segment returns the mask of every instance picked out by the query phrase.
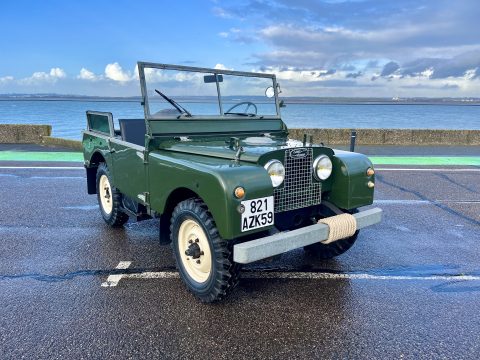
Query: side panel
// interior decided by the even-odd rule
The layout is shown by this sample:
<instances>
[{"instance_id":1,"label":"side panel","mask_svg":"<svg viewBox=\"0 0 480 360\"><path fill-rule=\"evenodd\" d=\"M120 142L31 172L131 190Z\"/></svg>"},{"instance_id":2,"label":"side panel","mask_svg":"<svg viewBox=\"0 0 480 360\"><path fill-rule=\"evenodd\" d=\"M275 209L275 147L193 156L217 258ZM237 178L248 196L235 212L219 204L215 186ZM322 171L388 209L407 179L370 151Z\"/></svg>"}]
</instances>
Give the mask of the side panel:
<instances>
[{"instance_id":1,"label":"side panel","mask_svg":"<svg viewBox=\"0 0 480 360\"><path fill-rule=\"evenodd\" d=\"M219 118L203 118L196 116L194 120L187 119L177 120L150 120L149 124L152 134L157 135L180 134L186 135L190 134L215 133L225 133L229 134L237 132L272 132L284 130L284 125L281 119L270 119L254 120Z\"/></svg>"},{"instance_id":2,"label":"side panel","mask_svg":"<svg viewBox=\"0 0 480 360\"><path fill-rule=\"evenodd\" d=\"M99 153L105 160L109 168L113 167L111 159L111 154L109 150L108 140L108 136L103 135L88 131L84 131L83 134L82 144L83 148L84 162L87 168L91 166L91 160L95 153Z\"/></svg>"},{"instance_id":3,"label":"side panel","mask_svg":"<svg viewBox=\"0 0 480 360\"><path fill-rule=\"evenodd\" d=\"M145 193L147 192L147 166L144 161L144 148L130 143L115 139L110 139L110 148L112 152L113 166L113 177L114 185L124 194L134 199L143 204L146 203Z\"/></svg>"},{"instance_id":4,"label":"side panel","mask_svg":"<svg viewBox=\"0 0 480 360\"><path fill-rule=\"evenodd\" d=\"M333 172L331 176L332 182L332 190L327 194L326 199L342 209L352 209L373 204L374 189L367 186L368 181L374 181L374 176L367 177L366 173L367 167L373 167L372 163L365 155L357 153L335 150L335 155L332 160L333 164Z\"/></svg>"},{"instance_id":5,"label":"side panel","mask_svg":"<svg viewBox=\"0 0 480 360\"><path fill-rule=\"evenodd\" d=\"M253 230L249 232L241 233L241 215L237 209L242 200L251 199L273 195L273 190L270 179L262 167L247 163L236 164L230 161L193 155L169 153L167 157L160 152L150 153L149 162L149 180L150 186L151 208L160 213L164 212L169 195L175 190L181 188L189 189L200 196L204 200L213 216L220 234L225 239L231 239L266 229ZM245 199L239 200L234 197L234 188L242 185L246 191Z\"/></svg>"}]
</instances>

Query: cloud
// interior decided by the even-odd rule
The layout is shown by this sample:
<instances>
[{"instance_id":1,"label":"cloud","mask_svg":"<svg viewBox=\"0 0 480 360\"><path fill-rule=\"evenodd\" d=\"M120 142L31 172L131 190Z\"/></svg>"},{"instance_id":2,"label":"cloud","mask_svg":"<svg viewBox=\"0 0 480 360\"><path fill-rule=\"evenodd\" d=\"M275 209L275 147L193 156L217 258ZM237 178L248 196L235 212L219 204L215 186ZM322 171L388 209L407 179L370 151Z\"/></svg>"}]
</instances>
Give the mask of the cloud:
<instances>
[{"instance_id":1,"label":"cloud","mask_svg":"<svg viewBox=\"0 0 480 360\"><path fill-rule=\"evenodd\" d=\"M54 83L61 79L65 79L67 76L66 72L61 68L55 67L57 68L51 68L50 72L35 72L29 77L18 80L19 83L28 84Z\"/></svg>"},{"instance_id":2,"label":"cloud","mask_svg":"<svg viewBox=\"0 0 480 360\"><path fill-rule=\"evenodd\" d=\"M465 0L453 2L446 0L405 0L380 2L373 0L330 0L320 1L298 0L245 0L241 1L224 0L221 9L215 10L219 16L231 18L241 35L250 35L250 41L254 41L256 51L248 56L244 65L250 65L256 70L274 72L285 81L292 81L296 85L310 86L315 81L353 81L337 83L353 89L375 87L379 94L402 95L402 89L410 89L415 94L444 96L448 92L452 97L467 93L474 97L480 88L480 39L478 35L478 19L480 15L478 0ZM235 36L231 28L228 32L228 41L241 43L246 41ZM248 13L248 25L240 19ZM336 70L333 74L328 74L329 69ZM340 95L348 93L342 89Z\"/></svg>"},{"instance_id":3,"label":"cloud","mask_svg":"<svg viewBox=\"0 0 480 360\"><path fill-rule=\"evenodd\" d=\"M480 50L478 51L472 51L460 54L450 58L419 58L401 65L394 62L390 62L384 66L381 76L386 76L391 74L396 71L402 76L419 77L426 77L430 79L445 79L453 77L465 77L469 79L473 79L479 77L480 61Z\"/></svg>"},{"instance_id":4,"label":"cloud","mask_svg":"<svg viewBox=\"0 0 480 360\"><path fill-rule=\"evenodd\" d=\"M14 80L14 77L12 76L3 76L5 77L0 77L0 84L2 84L10 82Z\"/></svg>"},{"instance_id":5,"label":"cloud","mask_svg":"<svg viewBox=\"0 0 480 360\"><path fill-rule=\"evenodd\" d=\"M79 79L92 81L96 81L99 80L100 77L96 75L92 72L85 68L82 68L80 71L79 75L76 77Z\"/></svg>"},{"instance_id":6,"label":"cloud","mask_svg":"<svg viewBox=\"0 0 480 360\"><path fill-rule=\"evenodd\" d=\"M221 70L233 70L233 68L227 68L224 64L218 63L217 63L214 68L214 69Z\"/></svg>"},{"instance_id":7,"label":"cloud","mask_svg":"<svg viewBox=\"0 0 480 360\"><path fill-rule=\"evenodd\" d=\"M400 68L399 64L393 61L391 61L384 65L383 69L380 75L381 76L386 77L384 76L388 76L392 74L397 70Z\"/></svg>"},{"instance_id":8,"label":"cloud","mask_svg":"<svg viewBox=\"0 0 480 360\"><path fill-rule=\"evenodd\" d=\"M249 30L244 29L242 30L238 28L232 27L227 31L223 31L217 34L221 37L227 39L232 42L234 43L241 44L250 44L258 40L255 34L253 33Z\"/></svg>"},{"instance_id":9,"label":"cloud","mask_svg":"<svg viewBox=\"0 0 480 360\"><path fill-rule=\"evenodd\" d=\"M317 77L324 77L330 75L332 75L336 73L336 69L330 69L328 70L322 70L318 73ZM315 73L314 71L313 73Z\"/></svg>"},{"instance_id":10,"label":"cloud","mask_svg":"<svg viewBox=\"0 0 480 360\"><path fill-rule=\"evenodd\" d=\"M212 8L212 12L215 16L226 19L229 19L233 17L233 14L227 10L221 7L220 7L217 6Z\"/></svg>"},{"instance_id":11,"label":"cloud","mask_svg":"<svg viewBox=\"0 0 480 360\"><path fill-rule=\"evenodd\" d=\"M65 78L66 76L66 74L64 70L60 68L56 67L58 68L52 68L50 71L49 75L53 78L59 78L57 79Z\"/></svg>"},{"instance_id":12,"label":"cloud","mask_svg":"<svg viewBox=\"0 0 480 360\"><path fill-rule=\"evenodd\" d=\"M351 78L355 79L363 75L364 74L360 71L353 73L347 73L345 76L346 79Z\"/></svg>"},{"instance_id":13,"label":"cloud","mask_svg":"<svg viewBox=\"0 0 480 360\"><path fill-rule=\"evenodd\" d=\"M106 78L116 81L121 82L126 82L132 80L132 75L130 72L124 71L118 62L113 62L115 63L107 64L105 70L105 74Z\"/></svg>"},{"instance_id":14,"label":"cloud","mask_svg":"<svg viewBox=\"0 0 480 360\"><path fill-rule=\"evenodd\" d=\"M258 39L270 47L269 51L258 54L259 64L265 60L270 65L292 65L282 58L282 53L296 53L300 55L305 66L325 65L336 66L347 61L362 59L383 62L386 57L398 63L416 60L414 58L454 56L466 51L469 46L473 50L480 48L477 26L480 9L476 0L466 0L457 2L418 0L387 1L381 2L371 0L355 1L258 0L249 0L238 6L236 2L229 2L230 6L224 5L222 9L237 16L248 12L253 24L257 24L256 32ZM310 53L308 57L301 56L306 52Z\"/></svg>"}]
</instances>

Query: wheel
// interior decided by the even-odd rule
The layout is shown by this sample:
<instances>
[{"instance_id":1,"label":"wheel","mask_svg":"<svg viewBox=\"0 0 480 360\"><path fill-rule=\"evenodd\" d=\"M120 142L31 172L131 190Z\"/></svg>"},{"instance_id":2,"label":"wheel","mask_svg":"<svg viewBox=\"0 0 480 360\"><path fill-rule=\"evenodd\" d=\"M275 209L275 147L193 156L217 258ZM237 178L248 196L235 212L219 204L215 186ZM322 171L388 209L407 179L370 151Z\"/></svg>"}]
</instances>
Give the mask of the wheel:
<instances>
[{"instance_id":1,"label":"wheel","mask_svg":"<svg viewBox=\"0 0 480 360\"><path fill-rule=\"evenodd\" d=\"M193 198L181 202L176 206L172 214L170 228L171 244L179 273L187 288L203 302L213 302L222 299L228 295L237 284L241 265L233 262L233 255L232 246L220 237L212 217L206 206L201 199Z\"/></svg>"},{"instance_id":2,"label":"wheel","mask_svg":"<svg viewBox=\"0 0 480 360\"><path fill-rule=\"evenodd\" d=\"M112 185L111 176L107 166L105 163L101 163L97 169L96 182L96 186L97 198L102 216L106 223L113 227L119 227L128 221L128 215L121 210L121 193Z\"/></svg>"},{"instance_id":3,"label":"wheel","mask_svg":"<svg viewBox=\"0 0 480 360\"><path fill-rule=\"evenodd\" d=\"M352 247L356 240L360 231L358 230L350 237L338 240L328 244L323 244L319 242L314 244L310 245L304 247L305 251L309 252L313 254L317 257L323 259L330 259L334 257L338 256L344 253ZM350 213L356 213L357 209L350 211ZM330 216L335 214L332 213Z\"/></svg>"}]
</instances>

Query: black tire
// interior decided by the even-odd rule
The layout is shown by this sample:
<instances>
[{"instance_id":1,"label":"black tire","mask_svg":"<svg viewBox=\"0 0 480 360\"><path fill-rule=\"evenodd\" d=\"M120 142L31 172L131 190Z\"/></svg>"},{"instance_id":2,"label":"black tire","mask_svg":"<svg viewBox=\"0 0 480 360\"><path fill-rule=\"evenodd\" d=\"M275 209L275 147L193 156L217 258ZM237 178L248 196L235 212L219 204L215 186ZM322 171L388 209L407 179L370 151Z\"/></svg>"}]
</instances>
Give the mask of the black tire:
<instances>
[{"instance_id":1,"label":"black tire","mask_svg":"<svg viewBox=\"0 0 480 360\"><path fill-rule=\"evenodd\" d=\"M99 204L100 210L103 218L107 224L113 227L120 227L128 221L128 215L122 211L121 200L122 195L113 185L111 176L107 166L105 163L101 163L98 167L96 177L96 184L97 200ZM105 191L109 194L103 197L105 198L103 201L107 200L110 205L111 202L111 210L107 208L103 203L101 198L102 191L100 183L102 179L103 182L102 176L105 176L108 181L108 190ZM106 196L109 196L108 200Z\"/></svg>"},{"instance_id":2,"label":"black tire","mask_svg":"<svg viewBox=\"0 0 480 360\"><path fill-rule=\"evenodd\" d=\"M171 244L178 271L187 288L202 301L208 303L224 299L234 288L238 283L241 264L233 263L233 247L232 242L227 242L220 237L213 218L206 205L201 199L192 198L181 202L176 206L172 214L170 228ZM186 245L190 244L189 250L195 244L185 237L189 233L182 230L188 226L193 226L191 233L195 235L201 234L202 239L198 242L198 236L195 242L199 244L197 250L202 252L200 257L188 256L180 249L185 249ZM207 272L203 272L201 276L206 276L202 282L193 278L197 274L192 274L192 262L203 261L207 262L209 258L203 258L210 253L211 265Z\"/></svg>"},{"instance_id":3,"label":"black tire","mask_svg":"<svg viewBox=\"0 0 480 360\"><path fill-rule=\"evenodd\" d=\"M354 244L359 234L359 229L350 237L338 240L328 244L323 244L319 242L311 245L305 246L304 249L306 251L321 259L330 259L340 255L344 253L350 249ZM350 213L356 213L357 209L350 211ZM334 215L333 213L328 216Z\"/></svg>"}]
</instances>

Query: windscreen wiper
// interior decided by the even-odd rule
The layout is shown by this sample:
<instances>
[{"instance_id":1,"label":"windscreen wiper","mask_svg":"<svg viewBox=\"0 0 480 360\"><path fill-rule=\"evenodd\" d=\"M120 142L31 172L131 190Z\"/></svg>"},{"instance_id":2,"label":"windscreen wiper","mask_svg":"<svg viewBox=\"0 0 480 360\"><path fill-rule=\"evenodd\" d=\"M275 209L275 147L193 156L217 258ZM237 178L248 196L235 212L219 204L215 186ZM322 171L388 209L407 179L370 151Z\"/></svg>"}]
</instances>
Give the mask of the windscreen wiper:
<instances>
[{"instance_id":1,"label":"windscreen wiper","mask_svg":"<svg viewBox=\"0 0 480 360\"><path fill-rule=\"evenodd\" d=\"M192 115L191 113L178 103L174 100L168 97L157 89L155 89L156 94L157 93L168 102L181 114L185 113L187 116L191 117Z\"/></svg>"}]
</instances>

